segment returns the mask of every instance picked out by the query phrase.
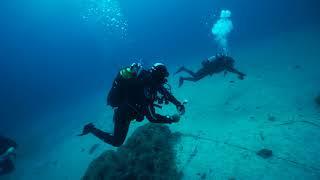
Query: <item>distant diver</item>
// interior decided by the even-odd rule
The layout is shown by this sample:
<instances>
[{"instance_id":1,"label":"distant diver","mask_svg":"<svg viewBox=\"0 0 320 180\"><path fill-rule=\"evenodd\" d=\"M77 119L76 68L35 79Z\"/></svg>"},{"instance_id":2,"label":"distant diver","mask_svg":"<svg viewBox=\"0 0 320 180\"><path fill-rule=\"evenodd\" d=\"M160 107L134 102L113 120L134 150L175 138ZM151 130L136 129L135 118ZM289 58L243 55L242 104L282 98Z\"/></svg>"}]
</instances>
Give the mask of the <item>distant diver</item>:
<instances>
[{"instance_id":1,"label":"distant diver","mask_svg":"<svg viewBox=\"0 0 320 180\"><path fill-rule=\"evenodd\" d=\"M179 80L179 87L183 86L184 81L191 81L195 82L209 75L211 76L212 75L218 73L223 72L226 74L227 72L231 72L237 74L239 79L243 80L246 75L234 68L234 59L231 57L226 55L218 54L217 55L202 61L202 67L197 72L193 72L193 71L188 69L184 66L178 69L178 70L175 74L179 73L184 71L185 72L191 75L191 77L180 77Z\"/></svg>"},{"instance_id":2,"label":"distant diver","mask_svg":"<svg viewBox=\"0 0 320 180\"><path fill-rule=\"evenodd\" d=\"M10 173L14 170L15 166L14 165L14 161L16 157L16 153L17 143L12 140L8 138L1 136L0 137L0 176L3 175Z\"/></svg>"},{"instance_id":3,"label":"distant diver","mask_svg":"<svg viewBox=\"0 0 320 180\"><path fill-rule=\"evenodd\" d=\"M185 110L184 104L180 102L173 96L169 87L167 87L167 80L169 73L165 65L160 63L156 63L149 70L144 70L140 64L134 63L130 66L121 70L116 77L107 98L107 104L114 108L114 115L113 119L114 123L114 132L113 134L105 132L97 128L91 123L84 126L81 136L91 133L103 141L113 146L118 147L122 145L125 141L130 123L133 120L140 122L146 117L151 123L175 123L179 121L182 114L184 114ZM179 113L171 116L165 116L155 113L155 107L161 107L162 103L167 104L170 102L176 106Z\"/></svg>"}]
</instances>

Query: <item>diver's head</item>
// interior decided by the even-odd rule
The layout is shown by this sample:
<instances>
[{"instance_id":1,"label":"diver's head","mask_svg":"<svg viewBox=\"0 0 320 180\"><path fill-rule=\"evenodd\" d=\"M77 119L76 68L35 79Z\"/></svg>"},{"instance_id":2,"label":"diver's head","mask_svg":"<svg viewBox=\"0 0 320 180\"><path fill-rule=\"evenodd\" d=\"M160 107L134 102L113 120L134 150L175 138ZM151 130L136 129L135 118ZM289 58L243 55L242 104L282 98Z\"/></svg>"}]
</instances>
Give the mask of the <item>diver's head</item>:
<instances>
[{"instance_id":1,"label":"diver's head","mask_svg":"<svg viewBox=\"0 0 320 180\"><path fill-rule=\"evenodd\" d=\"M160 63L156 63L152 66L151 71L152 81L157 84L163 84L167 82L167 79L169 75L169 73L166 66L164 64Z\"/></svg>"}]
</instances>

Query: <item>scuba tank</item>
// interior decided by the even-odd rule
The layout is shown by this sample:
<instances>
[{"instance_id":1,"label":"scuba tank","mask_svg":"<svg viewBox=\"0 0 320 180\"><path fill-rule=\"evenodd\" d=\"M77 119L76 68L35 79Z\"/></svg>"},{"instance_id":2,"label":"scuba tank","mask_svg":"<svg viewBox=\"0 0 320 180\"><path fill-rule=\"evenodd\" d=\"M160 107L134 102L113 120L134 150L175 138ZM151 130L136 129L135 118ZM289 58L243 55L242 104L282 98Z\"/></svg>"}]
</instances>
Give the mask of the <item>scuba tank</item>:
<instances>
[{"instance_id":1,"label":"scuba tank","mask_svg":"<svg viewBox=\"0 0 320 180\"><path fill-rule=\"evenodd\" d=\"M139 76L142 70L142 65L139 63L132 63L131 66L120 70L117 76L114 80L111 88L108 94L107 99L107 104L113 107L117 107L124 103L124 102L126 95L126 91L128 91L127 87L129 83L129 81L133 80Z\"/></svg>"}]
</instances>

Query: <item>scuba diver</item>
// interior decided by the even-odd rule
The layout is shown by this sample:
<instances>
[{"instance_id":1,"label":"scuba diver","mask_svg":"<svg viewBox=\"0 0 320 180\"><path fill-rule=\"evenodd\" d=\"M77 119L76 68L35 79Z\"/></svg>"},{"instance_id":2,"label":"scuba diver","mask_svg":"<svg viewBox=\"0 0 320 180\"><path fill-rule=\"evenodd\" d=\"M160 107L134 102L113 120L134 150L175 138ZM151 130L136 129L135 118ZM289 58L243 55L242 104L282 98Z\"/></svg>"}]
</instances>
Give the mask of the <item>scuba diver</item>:
<instances>
[{"instance_id":1,"label":"scuba diver","mask_svg":"<svg viewBox=\"0 0 320 180\"><path fill-rule=\"evenodd\" d=\"M114 132L113 134L105 132L97 128L91 123L85 125L82 132L79 136L82 136L90 133L107 143L113 146L118 147L124 143L130 123L133 120L140 122L146 117L151 123L165 123L169 124L178 122L180 120L180 116L184 114L185 110L184 104L178 101L172 94L169 85L167 85L167 80L169 73L165 65L160 63L154 64L150 70L144 70L140 64L134 63L130 66L121 70L116 77L110 90L107 99L107 104L114 108L114 114L113 118L114 124ZM167 104L170 102L173 103L176 107L179 113L171 116L164 116L156 113L155 108L157 107L161 108L162 103Z\"/></svg>"},{"instance_id":2,"label":"scuba diver","mask_svg":"<svg viewBox=\"0 0 320 180\"><path fill-rule=\"evenodd\" d=\"M229 71L238 75L239 79L243 80L246 75L234 68L234 60L232 57L225 55L217 54L217 55L202 61L202 68L200 69L196 72L194 72L184 67L181 67L175 74L179 73L183 71L186 72L192 76L190 77L180 77L179 80L179 87L183 86L184 81L191 81L195 82L209 75L211 76L212 75L217 73L224 72L225 76Z\"/></svg>"},{"instance_id":3,"label":"scuba diver","mask_svg":"<svg viewBox=\"0 0 320 180\"><path fill-rule=\"evenodd\" d=\"M16 156L16 152L17 144L12 140L8 138L1 136L0 137L0 175L4 175L9 173L13 171L15 167L14 166L14 161Z\"/></svg>"}]
</instances>

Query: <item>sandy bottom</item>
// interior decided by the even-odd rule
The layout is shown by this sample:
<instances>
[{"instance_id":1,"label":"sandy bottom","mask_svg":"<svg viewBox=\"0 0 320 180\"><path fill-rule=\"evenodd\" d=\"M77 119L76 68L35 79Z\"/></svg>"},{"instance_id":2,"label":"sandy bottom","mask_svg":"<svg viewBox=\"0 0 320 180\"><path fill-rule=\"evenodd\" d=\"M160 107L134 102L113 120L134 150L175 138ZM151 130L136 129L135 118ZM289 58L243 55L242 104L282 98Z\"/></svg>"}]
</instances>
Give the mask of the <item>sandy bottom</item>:
<instances>
[{"instance_id":1,"label":"sandy bottom","mask_svg":"<svg viewBox=\"0 0 320 180\"><path fill-rule=\"evenodd\" d=\"M255 44L233 53L237 60L237 67L247 73L247 78L241 82L235 75L229 74L225 77L221 74L203 79L196 84L186 82L184 86L178 89L176 85L179 76L174 76L171 80L174 88L174 92L179 98L188 100L187 112L179 123L170 126L172 130L181 132L185 135L177 146L177 159L179 168L184 171L185 179L235 179L239 180L258 179L307 179L312 180L320 179L320 107L316 106L313 100L320 90L320 84L318 79L320 75L318 68L320 64L318 52L320 47L316 44L320 39L315 37L312 32L297 33L293 31L272 40L263 41L259 44ZM40 141L45 141L41 144L24 142L29 148L21 147L20 151L28 148L27 152L19 152L16 171L12 174L0 179L37 180L72 180L81 178L90 162L102 152L113 147L103 143L91 136L80 138L76 136L85 122L94 122L97 126L112 132L112 112L110 108L105 109L104 102L105 94L98 93L61 112L56 112L45 117L51 124L43 133L43 137L36 137ZM268 159L264 159L256 155L257 151L263 148L272 149L274 156ZM132 123L129 135L137 127L144 123ZM172 106L164 110L168 113L174 113ZM96 151L90 153L91 146L96 146ZM190 68L197 68L199 64L190 64ZM55 117L61 117L58 124Z\"/></svg>"}]
</instances>

